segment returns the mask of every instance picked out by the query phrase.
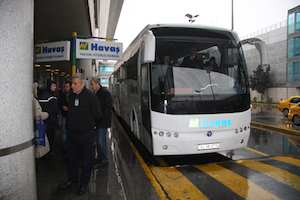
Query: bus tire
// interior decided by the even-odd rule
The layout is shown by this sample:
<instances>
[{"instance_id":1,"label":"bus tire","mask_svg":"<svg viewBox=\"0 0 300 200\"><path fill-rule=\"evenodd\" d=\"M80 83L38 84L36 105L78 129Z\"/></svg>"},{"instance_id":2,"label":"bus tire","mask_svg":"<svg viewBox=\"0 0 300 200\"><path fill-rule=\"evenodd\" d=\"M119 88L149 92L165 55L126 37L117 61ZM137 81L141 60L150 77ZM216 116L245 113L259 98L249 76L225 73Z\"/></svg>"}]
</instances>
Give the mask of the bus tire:
<instances>
[{"instance_id":1,"label":"bus tire","mask_svg":"<svg viewBox=\"0 0 300 200\"><path fill-rule=\"evenodd\" d=\"M132 112L131 117L131 131L136 138L139 139L140 139L139 135L138 122L137 118L134 112Z\"/></svg>"},{"instance_id":2,"label":"bus tire","mask_svg":"<svg viewBox=\"0 0 300 200\"><path fill-rule=\"evenodd\" d=\"M118 114L116 115L120 115L119 105L118 100L119 99L117 99L114 104L114 108L116 113Z\"/></svg>"}]
</instances>

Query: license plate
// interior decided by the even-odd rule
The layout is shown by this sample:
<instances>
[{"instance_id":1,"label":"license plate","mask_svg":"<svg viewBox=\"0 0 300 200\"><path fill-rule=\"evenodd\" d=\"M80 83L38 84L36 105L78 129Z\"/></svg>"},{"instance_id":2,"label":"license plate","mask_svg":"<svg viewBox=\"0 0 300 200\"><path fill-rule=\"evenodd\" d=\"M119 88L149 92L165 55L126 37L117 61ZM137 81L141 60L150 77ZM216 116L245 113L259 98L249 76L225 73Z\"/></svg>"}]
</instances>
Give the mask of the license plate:
<instances>
[{"instance_id":1,"label":"license plate","mask_svg":"<svg viewBox=\"0 0 300 200\"><path fill-rule=\"evenodd\" d=\"M215 149L219 149L220 145L219 143L212 143L210 144L199 144L198 146L198 150L202 150Z\"/></svg>"}]
</instances>

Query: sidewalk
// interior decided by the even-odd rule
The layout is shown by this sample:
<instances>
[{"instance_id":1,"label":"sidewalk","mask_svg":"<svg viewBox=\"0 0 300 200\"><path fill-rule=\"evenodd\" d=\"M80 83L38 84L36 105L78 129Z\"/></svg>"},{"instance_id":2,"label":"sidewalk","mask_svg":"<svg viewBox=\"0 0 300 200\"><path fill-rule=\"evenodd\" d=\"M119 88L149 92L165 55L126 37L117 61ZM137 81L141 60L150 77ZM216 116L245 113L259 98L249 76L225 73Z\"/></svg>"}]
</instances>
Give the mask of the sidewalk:
<instances>
[{"instance_id":1,"label":"sidewalk","mask_svg":"<svg viewBox=\"0 0 300 200\"><path fill-rule=\"evenodd\" d=\"M67 175L66 162L65 155L62 155L62 139L61 130L57 130L55 137L55 141L54 144L55 146L53 151L58 154L58 157L53 157L48 160L42 158L36 160L37 166L43 168L37 171L37 193L38 199L42 200L59 199L95 199L123 199L122 193L118 192L108 192L108 177L114 177L113 173L114 169L111 169L113 165L111 159L109 160L109 165L103 166L99 168L95 168L92 172L91 180L88 186L88 192L84 195L80 197L76 194L76 189L65 190L61 190L58 188L59 184L62 184L66 182L68 178ZM110 179L110 184L109 186L111 191L117 191L121 190L119 183L118 185L117 177Z\"/></svg>"},{"instance_id":2,"label":"sidewalk","mask_svg":"<svg viewBox=\"0 0 300 200\"><path fill-rule=\"evenodd\" d=\"M77 196L76 189L64 190L60 190L57 186L66 182L68 178L67 175L65 156L61 154L62 150L62 139L61 130L58 130L55 136L55 139L53 152L59 154L58 158L53 156L51 160L39 159L35 159L38 166L44 168L37 171L37 195L39 200L71 200L78 199L83 200L87 199L91 200L108 199L118 200L125 199L159 199L158 195L147 177L135 155L130 145L126 139L123 132L113 118L112 120L112 127L107 135L108 147L108 154L109 160L108 165L93 169L91 179L87 188L87 192L82 196Z\"/></svg>"}]
</instances>

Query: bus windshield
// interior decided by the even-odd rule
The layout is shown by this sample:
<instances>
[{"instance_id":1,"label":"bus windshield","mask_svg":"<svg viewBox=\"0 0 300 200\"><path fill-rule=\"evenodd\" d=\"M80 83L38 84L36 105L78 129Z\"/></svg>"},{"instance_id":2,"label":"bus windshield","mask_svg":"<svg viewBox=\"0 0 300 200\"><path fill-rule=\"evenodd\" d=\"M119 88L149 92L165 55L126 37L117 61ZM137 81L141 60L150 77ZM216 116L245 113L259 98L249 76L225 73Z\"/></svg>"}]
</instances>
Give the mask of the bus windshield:
<instances>
[{"instance_id":1,"label":"bus windshield","mask_svg":"<svg viewBox=\"0 0 300 200\"><path fill-rule=\"evenodd\" d=\"M172 114L204 114L223 113L240 112L249 109L250 103L250 98L247 72L243 57L241 48L239 44L232 33L219 31L214 30L210 32L206 29L202 31L198 29L190 29L183 31L178 31L167 29L164 31L160 30L158 31L152 30L156 38L156 48L157 60L150 65L151 83L151 109L158 112ZM166 37L165 34L171 34Z\"/></svg>"}]
</instances>

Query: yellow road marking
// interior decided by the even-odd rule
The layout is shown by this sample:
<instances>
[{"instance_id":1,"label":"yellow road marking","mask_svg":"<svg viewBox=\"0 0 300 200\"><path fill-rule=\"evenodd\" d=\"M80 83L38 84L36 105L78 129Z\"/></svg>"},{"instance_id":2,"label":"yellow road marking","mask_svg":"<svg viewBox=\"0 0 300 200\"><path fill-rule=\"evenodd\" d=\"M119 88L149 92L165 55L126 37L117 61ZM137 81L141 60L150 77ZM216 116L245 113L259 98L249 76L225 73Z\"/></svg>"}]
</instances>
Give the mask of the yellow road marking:
<instances>
[{"instance_id":1,"label":"yellow road marking","mask_svg":"<svg viewBox=\"0 0 300 200\"><path fill-rule=\"evenodd\" d=\"M248 147L245 147L246 149L251 151L255 152L264 156L269 156L269 155L256 150Z\"/></svg>"},{"instance_id":2,"label":"yellow road marking","mask_svg":"<svg viewBox=\"0 0 300 200\"><path fill-rule=\"evenodd\" d=\"M160 199L165 200L169 199L166 196L166 195L163 190L159 184L156 180L149 168L142 158L132 142L131 141L129 137L124 129L120 123L117 119L115 115L114 114L115 119L119 126L121 128L124 135L128 141L134 152L142 167L145 172L146 175L150 181L152 185L156 191L160 198Z\"/></svg>"},{"instance_id":3,"label":"yellow road marking","mask_svg":"<svg viewBox=\"0 0 300 200\"><path fill-rule=\"evenodd\" d=\"M282 182L298 190L300 190L300 177L287 171L280 169L270 165L252 160L240 160L242 161L238 161L238 164L251 168L257 171L259 171L265 174Z\"/></svg>"},{"instance_id":4,"label":"yellow road marking","mask_svg":"<svg viewBox=\"0 0 300 200\"><path fill-rule=\"evenodd\" d=\"M156 157L154 157L156 161L157 161L159 165L163 167L167 167L169 165L160 157L154 156Z\"/></svg>"},{"instance_id":5,"label":"yellow road marking","mask_svg":"<svg viewBox=\"0 0 300 200\"><path fill-rule=\"evenodd\" d=\"M279 157L271 157L269 158L273 159L287 163L295 165L299 167L300 167L300 160L298 159L293 158L289 157L281 156L277 156Z\"/></svg>"},{"instance_id":6,"label":"yellow road marking","mask_svg":"<svg viewBox=\"0 0 300 200\"><path fill-rule=\"evenodd\" d=\"M262 199L280 199L267 191L261 188L255 184L243 177L221 166L214 164L206 164L204 165L196 165L195 167L206 173L230 189L243 198L248 199L255 199L253 200Z\"/></svg>"},{"instance_id":7,"label":"yellow road marking","mask_svg":"<svg viewBox=\"0 0 300 200\"><path fill-rule=\"evenodd\" d=\"M209 199L195 186L181 173L175 168L173 167L157 167L151 166L150 168L152 172L164 189L170 198L171 199Z\"/></svg>"}]
</instances>

